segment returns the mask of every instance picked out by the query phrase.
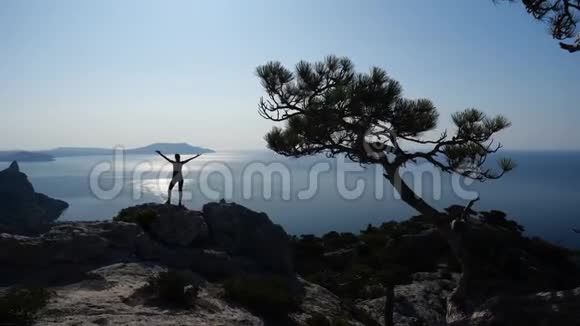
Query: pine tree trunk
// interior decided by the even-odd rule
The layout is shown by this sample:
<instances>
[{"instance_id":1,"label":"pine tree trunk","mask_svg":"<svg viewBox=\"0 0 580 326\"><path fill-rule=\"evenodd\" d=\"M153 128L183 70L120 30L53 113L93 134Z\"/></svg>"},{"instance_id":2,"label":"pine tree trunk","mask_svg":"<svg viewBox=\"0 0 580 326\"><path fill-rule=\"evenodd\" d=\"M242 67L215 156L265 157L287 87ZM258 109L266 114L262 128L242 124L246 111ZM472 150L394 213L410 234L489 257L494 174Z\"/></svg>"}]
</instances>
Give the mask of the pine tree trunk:
<instances>
[{"instance_id":1,"label":"pine tree trunk","mask_svg":"<svg viewBox=\"0 0 580 326\"><path fill-rule=\"evenodd\" d=\"M402 200L420 213L428 217L436 217L441 213L426 202L421 198L417 196L413 190L407 185L401 177L399 173L399 167L391 167L387 165L383 165L386 173L385 176L391 184L400 195Z\"/></svg>"},{"instance_id":2,"label":"pine tree trunk","mask_svg":"<svg viewBox=\"0 0 580 326\"><path fill-rule=\"evenodd\" d=\"M415 193L401 178L398 167L394 167L384 164L385 177L400 195L402 200L410 206L426 217L433 218L439 231L446 239L454 255L459 262L462 268L462 274L458 285L451 295L448 299L448 309L447 316L464 314L466 308L464 305L472 272L469 254L464 248L461 234L453 232L450 227L448 219L439 221L438 217L442 217L441 213L418 196Z\"/></svg>"}]
</instances>

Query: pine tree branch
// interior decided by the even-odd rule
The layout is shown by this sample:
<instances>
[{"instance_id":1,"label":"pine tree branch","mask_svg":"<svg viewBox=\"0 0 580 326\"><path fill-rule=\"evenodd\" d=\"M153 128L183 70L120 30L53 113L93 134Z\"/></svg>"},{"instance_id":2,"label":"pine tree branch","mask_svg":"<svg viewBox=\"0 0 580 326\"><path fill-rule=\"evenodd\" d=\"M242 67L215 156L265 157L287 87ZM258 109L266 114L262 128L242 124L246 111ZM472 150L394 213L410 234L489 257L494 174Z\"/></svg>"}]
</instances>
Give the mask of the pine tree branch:
<instances>
[{"instance_id":1,"label":"pine tree branch","mask_svg":"<svg viewBox=\"0 0 580 326\"><path fill-rule=\"evenodd\" d=\"M573 53L579 51L580 51L580 43L572 44L568 44L563 42L559 42L560 47L565 50L566 50L571 53Z\"/></svg>"}]
</instances>

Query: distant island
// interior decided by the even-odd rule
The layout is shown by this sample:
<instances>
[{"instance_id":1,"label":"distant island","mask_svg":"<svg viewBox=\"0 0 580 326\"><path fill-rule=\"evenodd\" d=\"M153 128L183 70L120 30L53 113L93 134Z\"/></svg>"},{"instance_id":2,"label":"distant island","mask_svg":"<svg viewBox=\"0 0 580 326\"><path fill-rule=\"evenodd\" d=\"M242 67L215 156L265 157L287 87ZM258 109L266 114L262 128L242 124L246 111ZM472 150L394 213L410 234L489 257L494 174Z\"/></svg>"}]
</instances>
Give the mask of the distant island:
<instances>
[{"instance_id":1,"label":"distant island","mask_svg":"<svg viewBox=\"0 0 580 326\"><path fill-rule=\"evenodd\" d=\"M0 161L38 162L43 162L54 161L55 158L60 157L90 156L103 155L110 155L114 152L112 148L71 147L59 147L54 149L41 151L0 151ZM124 150L126 155L154 154L157 149L165 153L171 154L176 153L184 154L188 155L193 154L213 153L214 151L210 149L191 145L187 143L156 143L141 147Z\"/></svg>"},{"instance_id":2,"label":"distant island","mask_svg":"<svg viewBox=\"0 0 580 326\"><path fill-rule=\"evenodd\" d=\"M173 154L177 153L189 155L192 154L197 154L214 153L215 151L211 149L195 146L193 146L187 143L156 143L147 146L131 149L126 150L125 153L130 155L141 154L154 154L155 151L158 150L165 153Z\"/></svg>"},{"instance_id":3,"label":"distant island","mask_svg":"<svg viewBox=\"0 0 580 326\"><path fill-rule=\"evenodd\" d=\"M0 162L10 162L14 161L25 162L45 162L54 161L54 156L47 154L38 152L18 151L0 151Z\"/></svg>"}]
</instances>

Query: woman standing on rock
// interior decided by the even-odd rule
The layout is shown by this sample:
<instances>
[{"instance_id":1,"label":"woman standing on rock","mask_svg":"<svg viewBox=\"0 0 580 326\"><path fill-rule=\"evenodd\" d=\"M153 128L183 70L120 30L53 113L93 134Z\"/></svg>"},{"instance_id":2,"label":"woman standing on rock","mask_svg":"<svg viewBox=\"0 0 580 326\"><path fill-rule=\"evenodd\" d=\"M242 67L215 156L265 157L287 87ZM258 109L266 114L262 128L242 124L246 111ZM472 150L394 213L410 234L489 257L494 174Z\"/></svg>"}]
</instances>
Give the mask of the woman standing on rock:
<instances>
[{"instance_id":1,"label":"woman standing on rock","mask_svg":"<svg viewBox=\"0 0 580 326\"><path fill-rule=\"evenodd\" d=\"M170 182L168 189L168 199L166 204L171 204L171 196L172 190L176 183L178 183L179 197L179 206L182 206L182 197L184 180L183 178L182 169L183 165L196 158L202 154L199 154L191 158L184 161L180 161L180 154L175 154L175 160L172 160L167 157L158 150L156 152L173 165L173 170L172 179Z\"/></svg>"}]
</instances>

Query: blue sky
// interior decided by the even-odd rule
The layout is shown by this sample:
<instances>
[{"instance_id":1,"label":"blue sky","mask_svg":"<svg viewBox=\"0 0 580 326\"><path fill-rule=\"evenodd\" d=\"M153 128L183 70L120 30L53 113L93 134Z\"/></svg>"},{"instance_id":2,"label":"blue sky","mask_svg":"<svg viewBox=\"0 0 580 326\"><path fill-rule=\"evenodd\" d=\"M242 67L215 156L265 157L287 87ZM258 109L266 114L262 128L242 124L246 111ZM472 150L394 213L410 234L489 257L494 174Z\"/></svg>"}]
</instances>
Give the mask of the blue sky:
<instances>
[{"instance_id":1,"label":"blue sky","mask_svg":"<svg viewBox=\"0 0 580 326\"><path fill-rule=\"evenodd\" d=\"M351 57L359 70L366 71L373 65L385 68L391 76L401 82L408 97L426 97L432 99L441 112L440 129L449 126L450 113L469 107L477 107L489 113L504 113L514 125L500 137L508 149L580 149L580 57L560 50L543 25L533 21L519 5L494 5L491 0L391 1L302 0L298 1L78 1L74 0L32 1L2 0L0 7L0 149L41 149L59 146L138 146L160 141L185 142L217 149L251 149L264 147L263 135L273 124L258 117L256 109L262 90L254 72L255 67L270 60L279 60L291 66L301 59L318 60L329 54Z\"/></svg>"}]
</instances>

